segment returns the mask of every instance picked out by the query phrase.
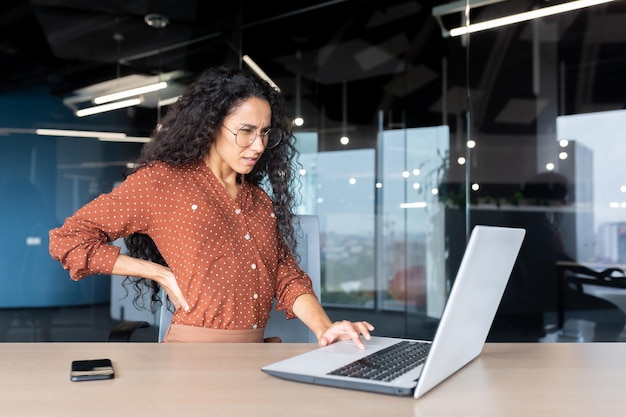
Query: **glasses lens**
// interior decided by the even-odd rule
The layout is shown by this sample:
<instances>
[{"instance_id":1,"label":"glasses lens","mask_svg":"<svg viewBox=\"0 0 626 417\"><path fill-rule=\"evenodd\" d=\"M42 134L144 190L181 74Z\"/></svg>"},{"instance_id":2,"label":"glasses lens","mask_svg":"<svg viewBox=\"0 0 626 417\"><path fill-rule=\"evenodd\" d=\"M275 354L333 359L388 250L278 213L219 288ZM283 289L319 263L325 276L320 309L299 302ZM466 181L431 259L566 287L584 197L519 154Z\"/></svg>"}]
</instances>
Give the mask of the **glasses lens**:
<instances>
[{"instance_id":1,"label":"glasses lens","mask_svg":"<svg viewBox=\"0 0 626 417\"><path fill-rule=\"evenodd\" d=\"M239 147L246 147L250 145L254 140L256 132L252 129L245 127L241 127L236 133L235 137L235 141Z\"/></svg>"},{"instance_id":2,"label":"glasses lens","mask_svg":"<svg viewBox=\"0 0 626 417\"><path fill-rule=\"evenodd\" d=\"M237 132L235 136L235 141L239 147L245 147L249 146L254 142L257 137L257 133L254 129L247 127L241 127ZM267 129L261 136L261 140L266 148L270 148L274 147L278 145L281 139L279 131L271 129Z\"/></svg>"},{"instance_id":3,"label":"glasses lens","mask_svg":"<svg viewBox=\"0 0 626 417\"><path fill-rule=\"evenodd\" d=\"M272 148L276 146L280 143L281 139L280 131L274 129L270 129L266 134L265 136L266 144L266 148Z\"/></svg>"}]
</instances>

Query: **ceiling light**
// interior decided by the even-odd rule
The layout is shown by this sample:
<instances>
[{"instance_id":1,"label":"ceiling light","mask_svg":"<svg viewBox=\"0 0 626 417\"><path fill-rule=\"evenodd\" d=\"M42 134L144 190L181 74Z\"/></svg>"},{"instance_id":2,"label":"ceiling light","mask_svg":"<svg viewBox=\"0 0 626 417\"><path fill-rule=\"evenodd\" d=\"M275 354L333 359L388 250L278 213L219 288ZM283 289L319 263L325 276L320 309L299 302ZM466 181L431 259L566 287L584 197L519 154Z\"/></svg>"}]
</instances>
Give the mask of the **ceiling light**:
<instances>
[{"instance_id":1,"label":"ceiling light","mask_svg":"<svg viewBox=\"0 0 626 417\"><path fill-rule=\"evenodd\" d=\"M158 105L161 106L166 106L174 103L182 96L178 95L167 99L163 99L158 101Z\"/></svg>"},{"instance_id":2,"label":"ceiling light","mask_svg":"<svg viewBox=\"0 0 626 417\"><path fill-rule=\"evenodd\" d=\"M442 20L442 16L463 12L463 13L467 14L470 9L484 6L495 3L501 2L506 0L458 0L438 6L432 8L432 14L441 28L443 38L450 37L449 32L445 27Z\"/></svg>"},{"instance_id":3,"label":"ceiling light","mask_svg":"<svg viewBox=\"0 0 626 417\"><path fill-rule=\"evenodd\" d=\"M136 137L126 136L122 138L99 137L98 138L100 141L111 142L119 142L140 143L146 143L150 141L152 139L149 137Z\"/></svg>"},{"instance_id":4,"label":"ceiling light","mask_svg":"<svg viewBox=\"0 0 626 417\"><path fill-rule=\"evenodd\" d=\"M126 133L114 132L92 131L73 130L51 129L36 129L35 132L38 135L52 136L73 137L95 138L118 139L123 139L127 137Z\"/></svg>"},{"instance_id":5,"label":"ceiling light","mask_svg":"<svg viewBox=\"0 0 626 417\"><path fill-rule=\"evenodd\" d=\"M266 73L247 55L243 55L242 59L260 78L266 81L273 87L278 91L280 92L280 89Z\"/></svg>"},{"instance_id":6,"label":"ceiling light","mask_svg":"<svg viewBox=\"0 0 626 417\"><path fill-rule=\"evenodd\" d=\"M49 129L45 128L35 129L5 128L0 128L0 135L5 134L36 134L42 136L70 137L73 138L93 138L101 141L118 142L145 143L150 141L151 137L145 137L129 136L122 132L95 131L63 129Z\"/></svg>"},{"instance_id":7,"label":"ceiling light","mask_svg":"<svg viewBox=\"0 0 626 417\"><path fill-rule=\"evenodd\" d=\"M109 111L137 105L141 103L141 99L137 98L131 99L115 102L105 104L97 106L80 109L75 111L76 117L82 117L95 114Z\"/></svg>"},{"instance_id":8,"label":"ceiling light","mask_svg":"<svg viewBox=\"0 0 626 417\"><path fill-rule=\"evenodd\" d=\"M162 29L166 27L169 23L169 19L167 16L153 13L145 15L144 19L145 23L152 27L159 29Z\"/></svg>"},{"instance_id":9,"label":"ceiling light","mask_svg":"<svg viewBox=\"0 0 626 417\"><path fill-rule=\"evenodd\" d=\"M167 88L168 84L163 81L157 83L113 93L100 96L94 98L93 102L96 104L102 104L130 97L137 96L143 94L160 90Z\"/></svg>"},{"instance_id":10,"label":"ceiling light","mask_svg":"<svg viewBox=\"0 0 626 417\"><path fill-rule=\"evenodd\" d=\"M181 82L188 73L184 71L174 71L150 76L136 74L130 75L91 85L74 91L73 95L63 99L63 103L68 107L79 117L132 106L139 105L146 107L155 107L162 105L162 101L170 99L174 100L180 96L186 87L185 82ZM92 108L94 103L99 106Z\"/></svg>"},{"instance_id":11,"label":"ceiling light","mask_svg":"<svg viewBox=\"0 0 626 417\"><path fill-rule=\"evenodd\" d=\"M461 11L458 6L459 2L455 2L448 5L440 6L433 9L433 13L442 27L442 35L445 37L453 37L490 29L521 22L571 11L583 8L614 1L615 0L576 0L570 2L546 7L482 22L474 23L452 29L448 32L443 26L439 16L451 13ZM501 1L503 0L485 0L472 3L470 7L476 7L483 6L487 4Z\"/></svg>"},{"instance_id":12,"label":"ceiling light","mask_svg":"<svg viewBox=\"0 0 626 417\"><path fill-rule=\"evenodd\" d=\"M415 202L411 203L402 203L398 206L403 209L421 208L425 208L427 207L427 203L425 202Z\"/></svg>"}]
</instances>

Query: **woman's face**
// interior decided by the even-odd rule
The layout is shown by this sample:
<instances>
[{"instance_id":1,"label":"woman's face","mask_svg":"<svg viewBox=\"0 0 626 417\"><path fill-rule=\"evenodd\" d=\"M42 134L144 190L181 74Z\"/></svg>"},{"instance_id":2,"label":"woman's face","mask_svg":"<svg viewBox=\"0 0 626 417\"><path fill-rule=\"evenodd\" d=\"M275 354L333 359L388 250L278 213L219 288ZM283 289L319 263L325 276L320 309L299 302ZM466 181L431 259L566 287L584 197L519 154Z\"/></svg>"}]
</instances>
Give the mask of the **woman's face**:
<instances>
[{"instance_id":1,"label":"woman's face","mask_svg":"<svg viewBox=\"0 0 626 417\"><path fill-rule=\"evenodd\" d=\"M222 170L229 168L240 174L247 174L251 172L265 150L263 134L271 127L271 109L269 103L263 99L252 97L243 101L232 113L225 117L221 127L218 130L209 155L210 166L217 162ZM234 138L237 133L237 142Z\"/></svg>"}]
</instances>

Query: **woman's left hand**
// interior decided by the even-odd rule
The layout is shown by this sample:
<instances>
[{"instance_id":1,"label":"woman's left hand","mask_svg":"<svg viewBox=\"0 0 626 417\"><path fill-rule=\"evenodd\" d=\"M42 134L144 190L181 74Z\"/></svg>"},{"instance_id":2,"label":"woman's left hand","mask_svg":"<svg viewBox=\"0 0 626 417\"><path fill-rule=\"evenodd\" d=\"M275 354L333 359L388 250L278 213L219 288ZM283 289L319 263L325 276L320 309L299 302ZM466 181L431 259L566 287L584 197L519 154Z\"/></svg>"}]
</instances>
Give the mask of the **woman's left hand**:
<instances>
[{"instance_id":1,"label":"woman's left hand","mask_svg":"<svg viewBox=\"0 0 626 417\"><path fill-rule=\"evenodd\" d=\"M352 322L345 320L341 321L335 322L320 336L318 344L321 346L325 346L340 340L347 340L352 339L357 346L361 349L366 349L360 336L362 335L366 340L370 340L371 338L370 332L374 330L374 326L366 321Z\"/></svg>"}]
</instances>

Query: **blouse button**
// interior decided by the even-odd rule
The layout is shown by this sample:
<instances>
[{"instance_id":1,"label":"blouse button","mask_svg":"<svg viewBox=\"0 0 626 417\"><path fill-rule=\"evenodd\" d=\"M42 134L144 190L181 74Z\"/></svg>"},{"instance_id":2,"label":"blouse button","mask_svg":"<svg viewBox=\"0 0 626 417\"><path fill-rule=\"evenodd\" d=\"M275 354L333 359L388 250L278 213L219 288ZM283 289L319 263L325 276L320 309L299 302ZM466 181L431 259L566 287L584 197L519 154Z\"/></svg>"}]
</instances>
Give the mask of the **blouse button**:
<instances>
[{"instance_id":1,"label":"blouse button","mask_svg":"<svg viewBox=\"0 0 626 417\"><path fill-rule=\"evenodd\" d=\"M250 240L250 234L248 233L247 232L244 236L244 237L246 240Z\"/></svg>"},{"instance_id":2,"label":"blouse button","mask_svg":"<svg viewBox=\"0 0 626 417\"><path fill-rule=\"evenodd\" d=\"M255 329L257 329L258 325L259 324L254 323L256 324L253 324L252 328Z\"/></svg>"},{"instance_id":3,"label":"blouse button","mask_svg":"<svg viewBox=\"0 0 626 417\"><path fill-rule=\"evenodd\" d=\"M241 209L236 209L235 212L236 214L240 214L241 213Z\"/></svg>"},{"instance_id":4,"label":"blouse button","mask_svg":"<svg viewBox=\"0 0 626 417\"><path fill-rule=\"evenodd\" d=\"M251 269L254 270L256 270L257 267L255 263L252 263L251 265Z\"/></svg>"},{"instance_id":5,"label":"blouse button","mask_svg":"<svg viewBox=\"0 0 626 417\"><path fill-rule=\"evenodd\" d=\"M253 298L254 300L258 299L259 295L255 293L254 295L253 293Z\"/></svg>"},{"instance_id":6,"label":"blouse button","mask_svg":"<svg viewBox=\"0 0 626 417\"><path fill-rule=\"evenodd\" d=\"M270 215L270 217L275 218L275 213L272 212Z\"/></svg>"}]
</instances>

